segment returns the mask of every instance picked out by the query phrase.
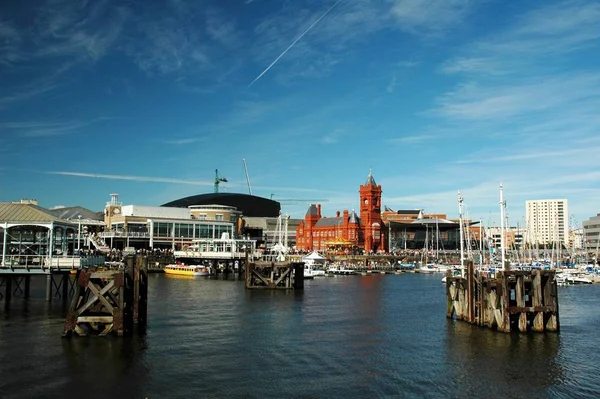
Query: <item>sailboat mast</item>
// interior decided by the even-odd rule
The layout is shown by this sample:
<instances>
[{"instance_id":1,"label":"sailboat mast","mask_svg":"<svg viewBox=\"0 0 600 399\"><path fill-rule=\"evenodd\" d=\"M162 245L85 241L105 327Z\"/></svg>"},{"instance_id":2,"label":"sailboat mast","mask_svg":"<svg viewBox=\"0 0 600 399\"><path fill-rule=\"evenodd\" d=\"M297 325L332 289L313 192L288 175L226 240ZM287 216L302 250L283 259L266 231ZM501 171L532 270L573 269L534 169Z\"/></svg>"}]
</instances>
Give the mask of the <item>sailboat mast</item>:
<instances>
[{"instance_id":1,"label":"sailboat mast","mask_svg":"<svg viewBox=\"0 0 600 399\"><path fill-rule=\"evenodd\" d=\"M482 220L480 217L479 222L479 230L480 246L479 251L480 249L480 265L479 269L481 272L481 270L483 266L483 259L484 255L483 248L482 226Z\"/></svg>"},{"instance_id":2,"label":"sailboat mast","mask_svg":"<svg viewBox=\"0 0 600 399\"><path fill-rule=\"evenodd\" d=\"M460 256L461 276L464 277L465 275L464 264L464 253L463 230L463 212L462 205L463 199L459 190L458 194L459 216L459 224L460 228L459 229L460 252Z\"/></svg>"},{"instance_id":3,"label":"sailboat mast","mask_svg":"<svg viewBox=\"0 0 600 399\"><path fill-rule=\"evenodd\" d=\"M501 222L501 254L502 270L505 270L506 265L505 252L505 210L506 202L503 196L503 186L501 182L500 187L500 200Z\"/></svg>"}]
</instances>

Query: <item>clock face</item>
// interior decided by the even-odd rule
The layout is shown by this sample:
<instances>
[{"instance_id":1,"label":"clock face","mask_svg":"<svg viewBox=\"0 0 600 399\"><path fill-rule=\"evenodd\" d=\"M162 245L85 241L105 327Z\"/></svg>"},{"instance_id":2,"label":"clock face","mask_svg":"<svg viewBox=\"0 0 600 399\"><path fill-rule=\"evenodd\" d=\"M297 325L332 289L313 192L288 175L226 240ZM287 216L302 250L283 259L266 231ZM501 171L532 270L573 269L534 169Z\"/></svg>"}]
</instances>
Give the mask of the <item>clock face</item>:
<instances>
[{"instance_id":1,"label":"clock face","mask_svg":"<svg viewBox=\"0 0 600 399\"><path fill-rule=\"evenodd\" d=\"M369 202L368 199L365 199L364 201L365 205L368 205Z\"/></svg>"}]
</instances>

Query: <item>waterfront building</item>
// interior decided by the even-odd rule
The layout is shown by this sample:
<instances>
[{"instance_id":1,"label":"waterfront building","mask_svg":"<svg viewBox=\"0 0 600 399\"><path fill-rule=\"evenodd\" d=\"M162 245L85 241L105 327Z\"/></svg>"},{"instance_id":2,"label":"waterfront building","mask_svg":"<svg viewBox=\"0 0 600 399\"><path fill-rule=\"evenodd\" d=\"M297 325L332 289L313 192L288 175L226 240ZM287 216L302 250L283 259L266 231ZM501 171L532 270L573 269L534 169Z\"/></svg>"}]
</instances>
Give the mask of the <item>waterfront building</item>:
<instances>
[{"instance_id":1,"label":"waterfront building","mask_svg":"<svg viewBox=\"0 0 600 399\"><path fill-rule=\"evenodd\" d=\"M552 243L561 243L565 246L569 246L568 204L566 199L547 199L543 200L530 200L526 201L527 240L530 245L552 245Z\"/></svg>"},{"instance_id":2,"label":"waterfront building","mask_svg":"<svg viewBox=\"0 0 600 399\"><path fill-rule=\"evenodd\" d=\"M70 259L75 264L79 265L78 250L85 247L85 240L81 238L81 233L88 224L92 226L98 223L97 214L82 207L65 215L65 209L62 208L51 210L39 206L34 202L28 200L11 203L0 203L0 244L1 266L8 267L24 265L28 266L41 267L51 265L56 266L59 259Z\"/></svg>"},{"instance_id":3,"label":"waterfront building","mask_svg":"<svg viewBox=\"0 0 600 399\"><path fill-rule=\"evenodd\" d=\"M600 248L600 212L596 216L590 217L587 221L583 221L583 235L585 247L588 251L594 252L597 254Z\"/></svg>"},{"instance_id":4,"label":"waterfront building","mask_svg":"<svg viewBox=\"0 0 600 399\"><path fill-rule=\"evenodd\" d=\"M190 196L172 201L162 205L163 207L178 208L186 208L197 205L210 205L215 204L235 207L245 217L272 218L277 218L281 211L281 204L277 201L270 199L257 196L240 193L208 193Z\"/></svg>"},{"instance_id":5,"label":"waterfront building","mask_svg":"<svg viewBox=\"0 0 600 399\"><path fill-rule=\"evenodd\" d=\"M94 244L123 249L127 247L144 248L164 248L179 249L191 244L194 239L219 239L225 234L230 238L239 238L241 222L241 213L236 207L215 204L207 205L191 205L186 208L157 206L123 205L118 199L118 194L111 194L111 200L105 205L104 216L105 231L99 234L104 242Z\"/></svg>"},{"instance_id":6,"label":"waterfront building","mask_svg":"<svg viewBox=\"0 0 600 399\"><path fill-rule=\"evenodd\" d=\"M310 204L304 219L298 225L296 229L296 249L301 250L316 250L320 251L331 250L349 253L386 251L386 235L381 216L381 199L382 191L381 186L377 185L371 172L370 172L364 185L360 185L359 189L360 203L360 216L353 210L337 211L335 217L324 217L321 213L321 204Z\"/></svg>"},{"instance_id":7,"label":"waterfront building","mask_svg":"<svg viewBox=\"0 0 600 399\"><path fill-rule=\"evenodd\" d=\"M381 218L388 229L389 248L393 251L404 249L454 250L460 247L460 229L459 220L447 218L446 214L436 213L425 213L423 209L407 210L401 210L395 211L386 206ZM481 228L479 223L466 219L463 223L465 244L470 248L474 249L487 246L485 239L485 229Z\"/></svg>"}]
</instances>

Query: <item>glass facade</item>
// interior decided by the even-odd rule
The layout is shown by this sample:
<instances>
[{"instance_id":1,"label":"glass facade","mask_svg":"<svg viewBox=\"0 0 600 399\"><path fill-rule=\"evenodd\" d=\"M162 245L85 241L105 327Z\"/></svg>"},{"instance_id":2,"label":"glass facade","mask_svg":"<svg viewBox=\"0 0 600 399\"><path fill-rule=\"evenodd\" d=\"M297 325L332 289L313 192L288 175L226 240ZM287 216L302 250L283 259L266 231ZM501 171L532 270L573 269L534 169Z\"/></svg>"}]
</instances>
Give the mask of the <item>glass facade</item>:
<instances>
[{"instance_id":1,"label":"glass facade","mask_svg":"<svg viewBox=\"0 0 600 399\"><path fill-rule=\"evenodd\" d=\"M223 233L227 233L230 238L235 238L237 235L233 224L227 223L220 224L192 222L188 223L155 221L153 224L152 234L154 239L186 238L188 239L211 238L221 238Z\"/></svg>"}]
</instances>

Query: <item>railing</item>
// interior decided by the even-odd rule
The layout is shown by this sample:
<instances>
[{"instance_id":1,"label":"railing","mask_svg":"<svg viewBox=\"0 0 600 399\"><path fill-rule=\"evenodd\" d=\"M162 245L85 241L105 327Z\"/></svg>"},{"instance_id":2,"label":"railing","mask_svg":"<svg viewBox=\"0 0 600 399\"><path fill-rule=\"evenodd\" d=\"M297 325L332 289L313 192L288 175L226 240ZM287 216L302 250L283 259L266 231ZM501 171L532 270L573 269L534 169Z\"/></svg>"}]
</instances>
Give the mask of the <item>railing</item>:
<instances>
[{"instance_id":1,"label":"railing","mask_svg":"<svg viewBox=\"0 0 600 399\"><path fill-rule=\"evenodd\" d=\"M82 267L100 266L105 263L105 256L55 256L51 258L45 255L8 255L5 258L0 270L13 272L18 271L37 271L45 272L51 269L74 269Z\"/></svg>"},{"instance_id":2,"label":"railing","mask_svg":"<svg viewBox=\"0 0 600 399\"><path fill-rule=\"evenodd\" d=\"M103 238L128 238L126 237L133 238L150 238L150 233L146 232L101 232L100 235Z\"/></svg>"},{"instance_id":3,"label":"railing","mask_svg":"<svg viewBox=\"0 0 600 399\"><path fill-rule=\"evenodd\" d=\"M246 257L246 252L242 251L179 251L175 251L174 254L175 258L185 258L208 259L242 259ZM248 259L254 259L259 257L252 253L248 253Z\"/></svg>"}]
</instances>

